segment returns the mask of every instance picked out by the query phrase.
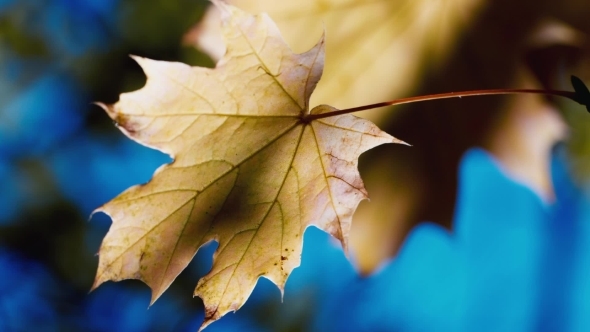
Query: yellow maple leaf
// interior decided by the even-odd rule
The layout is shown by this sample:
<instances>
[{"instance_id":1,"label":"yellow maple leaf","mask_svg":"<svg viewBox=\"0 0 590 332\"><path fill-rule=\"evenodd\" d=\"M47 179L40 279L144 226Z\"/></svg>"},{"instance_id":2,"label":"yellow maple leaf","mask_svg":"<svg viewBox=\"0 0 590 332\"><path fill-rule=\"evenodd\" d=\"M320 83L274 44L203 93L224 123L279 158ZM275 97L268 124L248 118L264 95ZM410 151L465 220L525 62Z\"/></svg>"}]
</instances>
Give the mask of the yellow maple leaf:
<instances>
[{"instance_id":1,"label":"yellow maple leaf","mask_svg":"<svg viewBox=\"0 0 590 332\"><path fill-rule=\"evenodd\" d=\"M352 216L360 201L366 198L367 194L357 169L358 155L383 143L404 143L382 131L370 122L349 114L324 117L319 116L337 110L323 104L310 110L309 99L322 74L324 61L324 38L304 54L294 54L282 38L276 26L267 15L251 16L231 6L216 2L224 15L223 33L227 44L227 52L214 69L134 57L148 76L146 86L136 92L122 94L117 104L103 107L126 135L142 144L170 154L175 161L160 168L148 184L132 187L97 210L111 216L113 223L100 248L98 269L93 289L107 280L140 279L152 288L152 302L158 298L189 263L200 247L215 239L219 244L211 271L199 281L194 293L203 299L206 310L205 326L243 305L261 275L273 282L282 290L291 271L300 264L303 232L310 224L321 228L340 240L346 250Z\"/></svg>"}]
</instances>

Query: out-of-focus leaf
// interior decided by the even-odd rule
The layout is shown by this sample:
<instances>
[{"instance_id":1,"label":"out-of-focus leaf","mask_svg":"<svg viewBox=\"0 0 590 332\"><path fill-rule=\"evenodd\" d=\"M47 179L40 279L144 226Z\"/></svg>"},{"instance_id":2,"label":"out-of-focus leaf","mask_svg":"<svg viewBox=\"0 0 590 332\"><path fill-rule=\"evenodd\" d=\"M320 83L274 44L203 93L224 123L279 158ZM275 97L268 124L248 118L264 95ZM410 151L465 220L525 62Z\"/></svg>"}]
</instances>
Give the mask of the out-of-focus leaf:
<instances>
[{"instance_id":1,"label":"out-of-focus leaf","mask_svg":"<svg viewBox=\"0 0 590 332\"><path fill-rule=\"evenodd\" d=\"M329 104L339 108L353 107L391 99L409 92L419 81L421 73L443 62L452 51L456 40L462 35L485 1L447 0L442 1L414 0L390 1L386 0L305 0L290 2L267 0L226 0L227 2L252 13L267 12L277 24L291 47L298 52L308 49L325 29L329 39L326 45L327 60L324 74L331 79L320 82L311 99L311 105ZM187 35L186 40L208 53L216 60L226 51L219 32L219 17L214 7L210 7L203 21ZM375 121L385 115L383 111L373 110L362 115Z\"/></svg>"},{"instance_id":2,"label":"out-of-focus leaf","mask_svg":"<svg viewBox=\"0 0 590 332\"><path fill-rule=\"evenodd\" d=\"M554 199L554 190L551 182L550 157L554 144L565 137L567 128L557 109L552 105L547 103L546 99L537 95L520 95L512 97L504 106L503 116L496 118L497 122L488 144L491 151L499 160L507 172L517 181L525 184L549 202ZM513 85L525 88L541 88L527 72L523 72Z\"/></svg>"}]
</instances>

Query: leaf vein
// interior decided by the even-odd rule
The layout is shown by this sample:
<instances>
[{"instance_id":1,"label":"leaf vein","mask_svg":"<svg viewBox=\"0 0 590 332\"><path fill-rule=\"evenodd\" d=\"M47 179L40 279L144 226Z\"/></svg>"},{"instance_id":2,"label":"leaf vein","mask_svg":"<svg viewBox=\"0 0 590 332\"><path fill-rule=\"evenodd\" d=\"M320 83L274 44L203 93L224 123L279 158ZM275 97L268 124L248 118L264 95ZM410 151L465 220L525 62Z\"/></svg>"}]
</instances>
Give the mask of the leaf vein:
<instances>
[{"instance_id":1,"label":"leaf vein","mask_svg":"<svg viewBox=\"0 0 590 332\"><path fill-rule=\"evenodd\" d=\"M251 238L243 252L240 258L236 263L236 267L230 276L230 280L233 279L237 268L240 265L258 233L258 232L266 220L272 208L277 201L279 195L283 188L287 178L289 172L285 172L285 176L282 182L277 191L275 198L264 215L261 219L262 219ZM290 162L289 167L291 167L296 156L298 151L303 134L305 130L303 127L299 136L295 151L292 157ZM227 291L227 285L223 291L222 295L219 297L221 302Z\"/></svg>"}]
</instances>

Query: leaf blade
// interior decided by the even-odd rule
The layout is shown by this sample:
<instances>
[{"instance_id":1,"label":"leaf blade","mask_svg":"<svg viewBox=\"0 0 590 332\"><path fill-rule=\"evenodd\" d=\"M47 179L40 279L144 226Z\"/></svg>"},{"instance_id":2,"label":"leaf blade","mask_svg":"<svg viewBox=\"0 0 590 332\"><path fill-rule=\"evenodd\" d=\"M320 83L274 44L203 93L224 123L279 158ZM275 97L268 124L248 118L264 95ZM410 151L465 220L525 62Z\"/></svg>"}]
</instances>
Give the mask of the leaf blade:
<instances>
[{"instance_id":1,"label":"leaf blade","mask_svg":"<svg viewBox=\"0 0 590 332\"><path fill-rule=\"evenodd\" d=\"M211 271L197 283L194 293L203 299L206 309L206 318L202 328L226 314L241 307L261 276L270 279L282 291L289 275L300 263L303 233L308 226L315 225L334 235L346 246L352 215L358 204L367 194L357 169L358 155L379 144L401 142L380 130L370 122L348 114L309 122L304 118L309 112L309 98L322 73L324 58L324 42L323 37L310 51L295 55L282 39L274 23L265 15L253 17L227 5L219 4L226 12L225 34L230 47L215 69L194 68L183 64L135 58L148 76L146 87L123 95L115 105L103 106L110 117L114 119L123 133L142 144L170 154L175 161L159 168L148 183L132 187L95 211L108 214L113 222L101 245L98 270L93 289L108 280L140 279L152 289L152 303L162 294L189 263L200 247L213 240L219 243ZM332 107L323 105L312 109L311 113L335 111Z\"/></svg>"}]
</instances>

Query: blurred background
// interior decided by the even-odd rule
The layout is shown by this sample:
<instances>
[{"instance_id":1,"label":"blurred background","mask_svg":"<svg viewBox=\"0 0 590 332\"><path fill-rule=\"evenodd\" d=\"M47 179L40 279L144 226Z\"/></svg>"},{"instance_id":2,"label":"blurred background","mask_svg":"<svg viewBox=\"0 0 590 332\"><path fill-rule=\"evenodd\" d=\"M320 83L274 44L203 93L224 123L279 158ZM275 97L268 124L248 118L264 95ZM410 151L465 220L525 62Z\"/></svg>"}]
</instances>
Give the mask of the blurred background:
<instances>
[{"instance_id":1,"label":"blurred background","mask_svg":"<svg viewBox=\"0 0 590 332\"><path fill-rule=\"evenodd\" d=\"M278 289L263 278L244 307L206 328L210 331L590 331L590 114L574 102L541 96L524 95L505 97L481 97L434 101L361 113L383 129L413 146L381 146L360 156L360 170L372 201L361 203L352 226L350 259L346 259L338 243L314 227L305 233L302 264L289 279L282 305ZM196 331L204 318L202 301L191 296L198 279L209 270L215 243L201 249L191 264L149 310L150 289L138 281L108 282L89 294L98 262L96 252L111 223L108 216L90 213L131 185L147 182L156 168L171 158L127 139L94 102L115 103L120 93L140 89L146 78L128 54L211 67L224 51L216 31L217 21L206 0L0 0L0 331ZM230 0L249 13L269 12L295 51L302 52L315 43L325 28L327 38L326 71L310 104L325 103L346 108L420 94L491 88L544 88L572 90L568 78L573 74L590 84L590 3L586 0L543 1L473 0L304 0L293 2L262 0Z\"/></svg>"}]
</instances>

